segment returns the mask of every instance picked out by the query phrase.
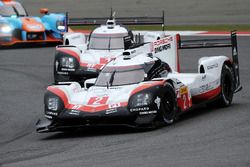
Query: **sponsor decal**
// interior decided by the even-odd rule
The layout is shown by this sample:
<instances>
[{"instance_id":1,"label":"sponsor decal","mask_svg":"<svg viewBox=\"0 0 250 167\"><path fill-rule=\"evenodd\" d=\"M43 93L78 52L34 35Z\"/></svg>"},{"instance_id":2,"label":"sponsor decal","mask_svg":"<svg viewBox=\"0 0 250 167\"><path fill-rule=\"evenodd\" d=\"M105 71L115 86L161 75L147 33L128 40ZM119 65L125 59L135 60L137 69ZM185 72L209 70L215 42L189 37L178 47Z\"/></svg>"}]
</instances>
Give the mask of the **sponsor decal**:
<instances>
[{"instance_id":1,"label":"sponsor decal","mask_svg":"<svg viewBox=\"0 0 250 167\"><path fill-rule=\"evenodd\" d=\"M121 106L121 104L119 103L115 103L117 104L109 104L109 108L111 109L112 108L117 108Z\"/></svg>"},{"instance_id":2,"label":"sponsor decal","mask_svg":"<svg viewBox=\"0 0 250 167\"><path fill-rule=\"evenodd\" d=\"M180 88L180 95L187 94L188 93L188 89L187 86L184 86Z\"/></svg>"},{"instance_id":3,"label":"sponsor decal","mask_svg":"<svg viewBox=\"0 0 250 167\"><path fill-rule=\"evenodd\" d=\"M76 110L71 110L69 113L70 115L74 115L79 116L80 115L80 111Z\"/></svg>"},{"instance_id":4,"label":"sponsor decal","mask_svg":"<svg viewBox=\"0 0 250 167\"><path fill-rule=\"evenodd\" d=\"M189 94L188 87L186 86L184 86L180 88L179 91L177 101L178 105L183 111L188 109L188 108L192 106L192 102L190 92Z\"/></svg>"},{"instance_id":5,"label":"sponsor decal","mask_svg":"<svg viewBox=\"0 0 250 167\"><path fill-rule=\"evenodd\" d=\"M94 72L98 71L97 70L97 69L89 67L88 66L87 71Z\"/></svg>"},{"instance_id":6,"label":"sponsor decal","mask_svg":"<svg viewBox=\"0 0 250 167\"><path fill-rule=\"evenodd\" d=\"M57 112L53 112L49 111L45 113L47 113L47 115L55 116L58 116L58 113Z\"/></svg>"},{"instance_id":7,"label":"sponsor decal","mask_svg":"<svg viewBox=\"0 0 250 167\"><path fill-rule=\"evenodd\" d=\"M149 107L143 107L141 108L134 108L130 109L130 112L134 112L143 111L148 111L149 109Z\"/></svg>"},{"instance_id":8,"label":"sponsor decal","mask_svg":"<svg viewBox=\"0 0 250 167\"><path fill-rule=\"evenodd\" d=\"M57 74L66 75L70 74L67 72L63 72L57 71Z\"/></svg>"},{"instance_id":9,"label":"sponsor decal","mask_svg":"<svg viewBox=\"0 0 250 167\"><path fill-rule=\"evenodd\" d=\"M61 71L75 71L75 69L63 68L61 68Z\"/></svg>"},{"instance_id":10,"label":"sponsor decal","mask_svg":"<svg viewBox=\"0 0 250 167\"><path fill-rule=\"evenodd\" d=\"M199 87L200 91L200 93L203 93L209 91L213 89L219 85L219 80L219 79L212 82L202 85Z\"/></svg>"},{"instance_id":11,"label":"sponsor decal","mask_svg":"<svg viewBox=\"0 0 250 167\"><path fill-rule=\"evenodd\" d=\"M213 68L218 68L218 63L208 66L207 67L208 70L215 69Z\"/></svg>"},{"instance_id":12,"label":"sponsor decal","mask_svg":"<svg viewBox=\"0 0 250 167\"><path fill-rule=\"evenodd\" d=\"M106 110L105 114L107 115L112 114L117 112L117 109L115 108L110 109Z\"/></svg>"},{"instance_id":13,"label":"sponsor decal","mask_svg":"<svg viewBox=\"0 0 250 167\"><path fill-rule=\"evenodd\" d=\"M155 110L151 111L147 111L139 112L140 115L145 115L152 114L156 114L158 112Z\"/></svg>"},{"instance_id":14,"label":"sponsor decal","mask_svg":"<svg viewBox=\"0 0 250 167\"><path fill-rule=\"evenodd\" d=\"M173 41L173 37L168 37L166 38L165 38L158 40L154 42L154 46L157 46L155 47L162 45L168 44Z\"/></svg>"},{"instance_id":15,"label":"sponsor decal","mask_svg":"<svg viewBox=\"0 0 250 167\"><path fill-rule=\"evenodd\" d=\"M160 46L155 48L155 53L161 52L165 50L171 49L171 44L165 44L167 45Z\"/></svg>"},{"instance_id":16,"label":"sponsor decal","mask_svg":"<svg viewBox=\"0 0 250 167\"><path fill-rule=\"evenodd\" d=\"M160 104L161 100L157 95L157 97L154 101L157 106L158 109L160 109Z\"/></svg>"},{"instance_id":17,"label":"sponsor decal","mask_svg":"<svg viewBox=\"0 0 250 167\"><path fill-rule=\"evenodd\" d=\"M171 49L171 42L173 41L173 37L169 37L165 38L158 40L153 43L154 45L154 52L156 53L166 50Z\"/></svg>"},{"instance_id":18,"label":"sponsor decal","mask_svg":"<svg viewBox=\"0 0 250 167\"><path fill-rule=\"evenodd\" d=\"M42 25L26 25L30 28L29 29L35 30L39 30L43 28Z\"/></svg>"}]
</instances>

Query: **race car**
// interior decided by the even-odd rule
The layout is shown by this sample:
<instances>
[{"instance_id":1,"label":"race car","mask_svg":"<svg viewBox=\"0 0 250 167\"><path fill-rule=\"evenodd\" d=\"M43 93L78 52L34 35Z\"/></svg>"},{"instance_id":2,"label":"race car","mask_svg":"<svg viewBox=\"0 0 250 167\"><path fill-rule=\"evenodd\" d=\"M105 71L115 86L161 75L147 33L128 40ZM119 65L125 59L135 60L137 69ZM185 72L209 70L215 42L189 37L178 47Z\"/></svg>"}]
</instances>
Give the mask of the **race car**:
<instances>
[{"instance_id":1,"label":"race car","mask_svg":"<svg viewBox=\"0 0 250 167\"><path fill-rule=\"evenodd\" d=\"M45 119L37 122L37 132L42 132L63 131L68 128L76 128L88 126L113 125L126 125L134 127L153 127L159 125L163 125L172 124L178 115L187 111L200 104L214 104L226 107L231 104L235 93L241 90L239 71L237 43L236 33L232 31L231 38L225 39L210 39L182 41L179 35L168 36L134 49L125 50L122 55L111 61L104 67L96 79L87 79L83 88L76 82L61 83L61 85L53 85L48 87L44 97ZM180 69L178 49L206 48L210 48L214 47L232 47L232 59L224 55L199 58L198 66L198 73L179 73Z\"/></svg>"},{"instance_id":2,"label":"race car","mask_svg":"<svg viewBox=\"0 0 250 167\"><path fill-rule=\"evenodd\" d=\"M27 47L27 44L39 43L43 44L46 43L50 43L61 44L63 40L63 34L67 31L66 18L66 14L60 13L49 13L47 8L40 9L40 11L43 15L41 18L37 17L29 16L27 12L23 6L19 2L10 0L0 0L0 47L15 46L19 44L23 44Z\"/></svg>"},{"instance_id":3,"label":"race car","mask_svg":"<svg viewBox=\"0 0 250 167\"><path fill-rule=\"evenodd\" d=\"M144 42L151 42L159 38L163 37L163 33L157 33L149 32L145 34L143 39L141 36L135 34L122 25L132 25L159 24L164 25L164 15L161 17L137 17L129 18L125 17L119 18L115 18L113 14L110 18L90 18L78 19L70 18L68 24L69 26L84 25L101 25L94 29L90 34L88 40L86 40L85 34L76 32L72 33L66 33L64 36L64 45L57 47L55 56L54 65L54 78L55 82L75 81L79 81L91 78L97 77L102 67L115 58L123 53L123 51L129 48L133 47L137 47ZM104 20L106 20L106 24L104 24Z\"/></svg>"}]
</instances>

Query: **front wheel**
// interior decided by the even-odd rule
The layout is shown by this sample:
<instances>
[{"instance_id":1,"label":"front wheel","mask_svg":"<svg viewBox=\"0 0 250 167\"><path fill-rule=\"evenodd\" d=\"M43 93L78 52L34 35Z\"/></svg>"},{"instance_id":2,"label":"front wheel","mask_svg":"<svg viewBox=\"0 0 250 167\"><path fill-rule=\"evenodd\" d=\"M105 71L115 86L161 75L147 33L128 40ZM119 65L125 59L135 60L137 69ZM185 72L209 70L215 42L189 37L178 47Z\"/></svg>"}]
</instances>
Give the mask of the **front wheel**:
<instances>
[{"instance_id":1,"label":"front wheel","mask_svg":"<svg viewBox=\"0 0 250 167\"><path fill-rule=\"evenodd\" d=\"M172 124L174 121L176 117L177 111L177 101L175 91L172 85L168 83L167 84L164 88L164 93L161 98L160 105L160 114L159 116L161 121L166 125Z\"/></svg>"}]
</instances>

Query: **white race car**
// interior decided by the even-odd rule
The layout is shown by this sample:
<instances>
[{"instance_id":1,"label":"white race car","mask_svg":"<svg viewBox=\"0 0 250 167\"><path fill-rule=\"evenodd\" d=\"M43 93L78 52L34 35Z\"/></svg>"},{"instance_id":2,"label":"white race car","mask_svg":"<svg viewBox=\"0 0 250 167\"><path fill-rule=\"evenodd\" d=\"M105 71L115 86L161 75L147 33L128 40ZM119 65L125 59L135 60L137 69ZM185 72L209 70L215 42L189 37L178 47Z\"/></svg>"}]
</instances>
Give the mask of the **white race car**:
<instances>
[{"instance_id":1,"label":"white race car","mask_svg":"<svg viewBox=\"0 0 250 167\"><path fill-rule=\"evenodd\" d=\"M191 109L196 105L201 103L218 104L222 106L228 106L232 103L233 95L241 89L239 74L237 44L236 33L232 31L231 38L227 39L182 41L178 35L170 36L162 38L151 43L146 44L138 48L126 50L123 54L110 62L105 66L96 79L87 79L83 88L77 82L67 83L62 83L59 85L48 86L44 99L45 111L45 120L39 120L37 124L37 132L43 132L56 131L85 126L109 124L110 125L128 125L138 127L145 127L159 125L158 123L169 124L173 123L177 115ZM232 61L229 57L223 56L201 57L198 63L198 73L179 73L178 49L201 48L209 48L211 47L232 47Z\"/></svg>"},{"instance_id":2,"label":"white race car","mask_svg":"<svg viewBox=\"0 0 250 167\"><path fill-rule=\"evenodd\" d=\"M142 35L135 35L129 30L123 26L116 24L116 19L118 23L129 25L127 24L164 24L164 20L159 17L159 18L142 17L144 18L126 18L108 19L106 24L100 26L94 29L90 34L87 40L83 33L68 33L64 35L64 45L56 47L56 52L54 64L54 78L55 82L73 81L77 81L84 80L88 78L98 77L97 76L104 65L118 56L122 54L125 49L138 47L139 46L146 42L150 42L154 41L158 38L162 38L164 36L164 32L160 33L149 32L144 34L142 39ZM83 19L82 21L75 20L74 22L68 25L81 25L81 22L85 25L92 25L90 21L86 23L86 19ZM95 21L93 24L98 24L103 22Z\"/></svg>"}]
</instances>

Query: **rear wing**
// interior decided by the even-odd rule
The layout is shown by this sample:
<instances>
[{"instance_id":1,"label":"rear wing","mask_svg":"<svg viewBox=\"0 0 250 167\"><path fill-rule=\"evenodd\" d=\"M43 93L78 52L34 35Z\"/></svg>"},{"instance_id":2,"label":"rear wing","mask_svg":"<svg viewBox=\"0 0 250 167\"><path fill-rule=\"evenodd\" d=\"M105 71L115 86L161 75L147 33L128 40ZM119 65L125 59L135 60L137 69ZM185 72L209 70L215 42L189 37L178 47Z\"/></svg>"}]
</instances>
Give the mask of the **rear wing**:
<instances>
[{"instance_id":1,"label":"rear wing","mask_svg":"<svg viewBox=\"0 0 250 167\"><path fill-rule=\"evenodd\" d=\"M163 10L162 12L162 16L150 17L147 16L143 17L116 17L115 19L117 24L126 25L160 25L162 26L162 30L164 31L165 23L165 18L164 20L165 15ZM111 18L109 17L102 17L84 18L69 18L68 12L67 14L66 12L66 17L67 25L70 26L80 26L97 25L106 24L106 21Z\"/></svg>"},{"instance_id":2,"label":"rear wing","mask_svg":"<svg viewBox=\"0 0 250 167\"><path fill-rule=\"evenodd\" d=\"M240 83L239 69L238 52L237 39L237 35L236 31L231 31L231 33L230 38L213 39L209 39L191 40L181 40L181 38L182 37L178 36L178 49L191 49L208 48L212 48L231 47L232 49L232 60L233 68L235 83L235 92L241 91L242 87Z\"/></svg>"}]
</instances>

